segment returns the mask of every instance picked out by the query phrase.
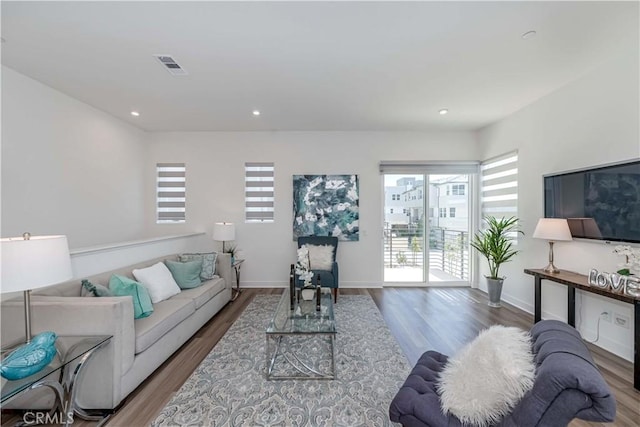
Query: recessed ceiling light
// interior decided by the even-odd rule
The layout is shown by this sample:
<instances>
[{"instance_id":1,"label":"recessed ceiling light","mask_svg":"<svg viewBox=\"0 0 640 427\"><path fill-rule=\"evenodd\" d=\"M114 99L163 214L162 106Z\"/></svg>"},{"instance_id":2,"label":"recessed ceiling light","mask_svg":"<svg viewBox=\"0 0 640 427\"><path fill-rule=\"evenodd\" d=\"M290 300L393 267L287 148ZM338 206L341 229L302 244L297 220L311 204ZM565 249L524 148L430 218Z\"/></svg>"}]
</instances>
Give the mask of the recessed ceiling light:
<instances>
[{"instance_id":1,"label":"recessed ceiling light","mask_svg":"<svg viewBox=\"0 0 640 427\"><path fill-rule=\"evenodd\" d=\"M255 110L251 113L255 116L259 116L260 115L260 111L259 110Z\"/></svg>"},{"instance_id":2,"label":"recessed ceiling light","mask_svg":"<svg viewBox=\"0 0 640 427\"><path fill-rule=\"evenodd\" d=\"M140 116L140 113L137 111L131 111L131 115L136 117Z\"/></svg>"},{"instance_id":3,"label":"recessed ceiling light","mask_svg":"<svg viewBox=\"0 0 640 427\"><path fill-rule=\"evenodd\" d=\"M523 34L522 34L521 38L525 40L531 39L535 37L537 33L536 31L532 30L530 31L528 31Z\"/></svg>"},{"instance_id":4,"label":"recessed ceiling light","mask_svg":"<svg viewBox=\"0 0 640 427\"><path fill-rule=\"evenodd\" d=\"M440 111L439 109L439 114L442 115L446 115L448 113L448 109L441 109Z\"/></svg>"}]
</instances>

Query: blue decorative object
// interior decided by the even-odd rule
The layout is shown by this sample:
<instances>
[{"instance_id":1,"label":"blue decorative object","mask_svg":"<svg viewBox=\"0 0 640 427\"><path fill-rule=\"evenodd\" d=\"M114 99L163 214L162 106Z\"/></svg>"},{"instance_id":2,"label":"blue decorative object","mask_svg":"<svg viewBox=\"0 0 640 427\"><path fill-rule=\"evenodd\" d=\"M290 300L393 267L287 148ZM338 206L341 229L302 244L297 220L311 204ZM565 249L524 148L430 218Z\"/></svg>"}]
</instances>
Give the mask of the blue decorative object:
<instances>
[{"instance_id":1,"label":"blue decorative object","mask_svg":"<svg viewBox=\"0 0 640 427\"><path fill-rule=\"evenodd\" d=\"M34 337L31 342L22 346L15 350L2 360L0 367L0 375L9 380L16 380L24 378L36 373L44 368L52 361L56 354L55 342L58 336L53 332L44 332Z\"/></svg>"},{"instance_id":2,"label":"blue decorative object","mask_svg":"<svg viewBox=\"0 0 640 427\"><path fill-rule=\"evenodd\" d=\"M293 239L304 236L333 236L344 241L359 241L359 202L358 175L293 175Z\"/></svg>"}]
</instances>

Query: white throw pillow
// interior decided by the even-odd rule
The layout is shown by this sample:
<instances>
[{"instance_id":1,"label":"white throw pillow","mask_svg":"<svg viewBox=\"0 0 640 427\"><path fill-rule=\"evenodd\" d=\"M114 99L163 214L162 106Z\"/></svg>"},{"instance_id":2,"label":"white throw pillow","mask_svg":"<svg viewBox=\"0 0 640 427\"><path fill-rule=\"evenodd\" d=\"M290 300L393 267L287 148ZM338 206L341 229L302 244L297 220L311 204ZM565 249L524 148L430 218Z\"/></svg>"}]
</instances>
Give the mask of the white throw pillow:
<instances>
[{"instance_id":1,"label":"white throw pillow","mask_svg":"<svg viewBox=\"0 0 640 427\"><path fill-rule=\"evenodd\" d=\"M483 426L492 425L508 414L534 383L535 365L531 348L531 337L527 332L515 327L506 327L497 325L481 332L475 340L468 344L458 353L448 361L439 378L438 391L441 395L441 404L443 413L451 412L465 424Z\"/></svg>"},{"instance_id":2,"label":"white throw pillow","mask_svg":"<svg viewBox=\"0 0 640 427\"><path fill-rule=\"evenodd\" d=\"M158 263L146 268L133 270L133 274L137 281L148 289L153 305L181 292L181 290L177 284L170 271L163 262L158 262Z\"/></svg>"},{"instance_id":3,"label":"white throw pillow","mask_svg":"<svg viewBox=\"0 0 640 427\"><path fill-rule=\"evenodd\" d=\"M310 264L312 270L322 270L331 271L333 262L333 252L334 250L333 246L327 245L315 245L307 244L306 246L309 252Z\"/></svg>"}]
</instances>

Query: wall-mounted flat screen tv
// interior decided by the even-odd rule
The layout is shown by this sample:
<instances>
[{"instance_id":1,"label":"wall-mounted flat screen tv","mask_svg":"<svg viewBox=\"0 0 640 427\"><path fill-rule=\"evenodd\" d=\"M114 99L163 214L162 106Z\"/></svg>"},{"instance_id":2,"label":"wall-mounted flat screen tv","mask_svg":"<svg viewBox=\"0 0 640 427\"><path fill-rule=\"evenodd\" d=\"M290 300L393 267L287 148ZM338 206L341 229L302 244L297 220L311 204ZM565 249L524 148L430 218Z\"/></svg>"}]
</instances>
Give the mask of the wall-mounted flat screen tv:
<instances>
[{"instance_id":1,"label":"wall-mounted flat screen tv","mask_svg":"<svg viewBox=\"0 0 640 427\"><path fill-rule=\"evenodd\" d=\"M640 243L640 159L628 162L596 167L588 169L544 176L544 195L545 217L554 218L567 218L573 237L602 240Z\"/></svg>"}]
</instances>

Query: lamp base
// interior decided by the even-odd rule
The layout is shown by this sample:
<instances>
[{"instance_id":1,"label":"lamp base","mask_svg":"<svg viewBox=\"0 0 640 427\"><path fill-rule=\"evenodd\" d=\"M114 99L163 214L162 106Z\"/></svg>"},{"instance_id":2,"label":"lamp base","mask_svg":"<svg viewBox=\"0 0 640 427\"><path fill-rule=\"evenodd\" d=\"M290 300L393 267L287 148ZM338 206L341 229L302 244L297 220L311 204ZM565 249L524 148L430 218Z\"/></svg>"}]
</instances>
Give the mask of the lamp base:
<instances>
[{"instance_id":1,"label":"lamp base","mask_svg":"<svg viewBox=\"0 0 640 427\"><path fill-rule=\"evenodd\" d=\"M545 272L551 274L556 274L560 273L560 270L558 268L557 269L553 263L549 263L543 270Z\"/></svg>"}]
</instances>

